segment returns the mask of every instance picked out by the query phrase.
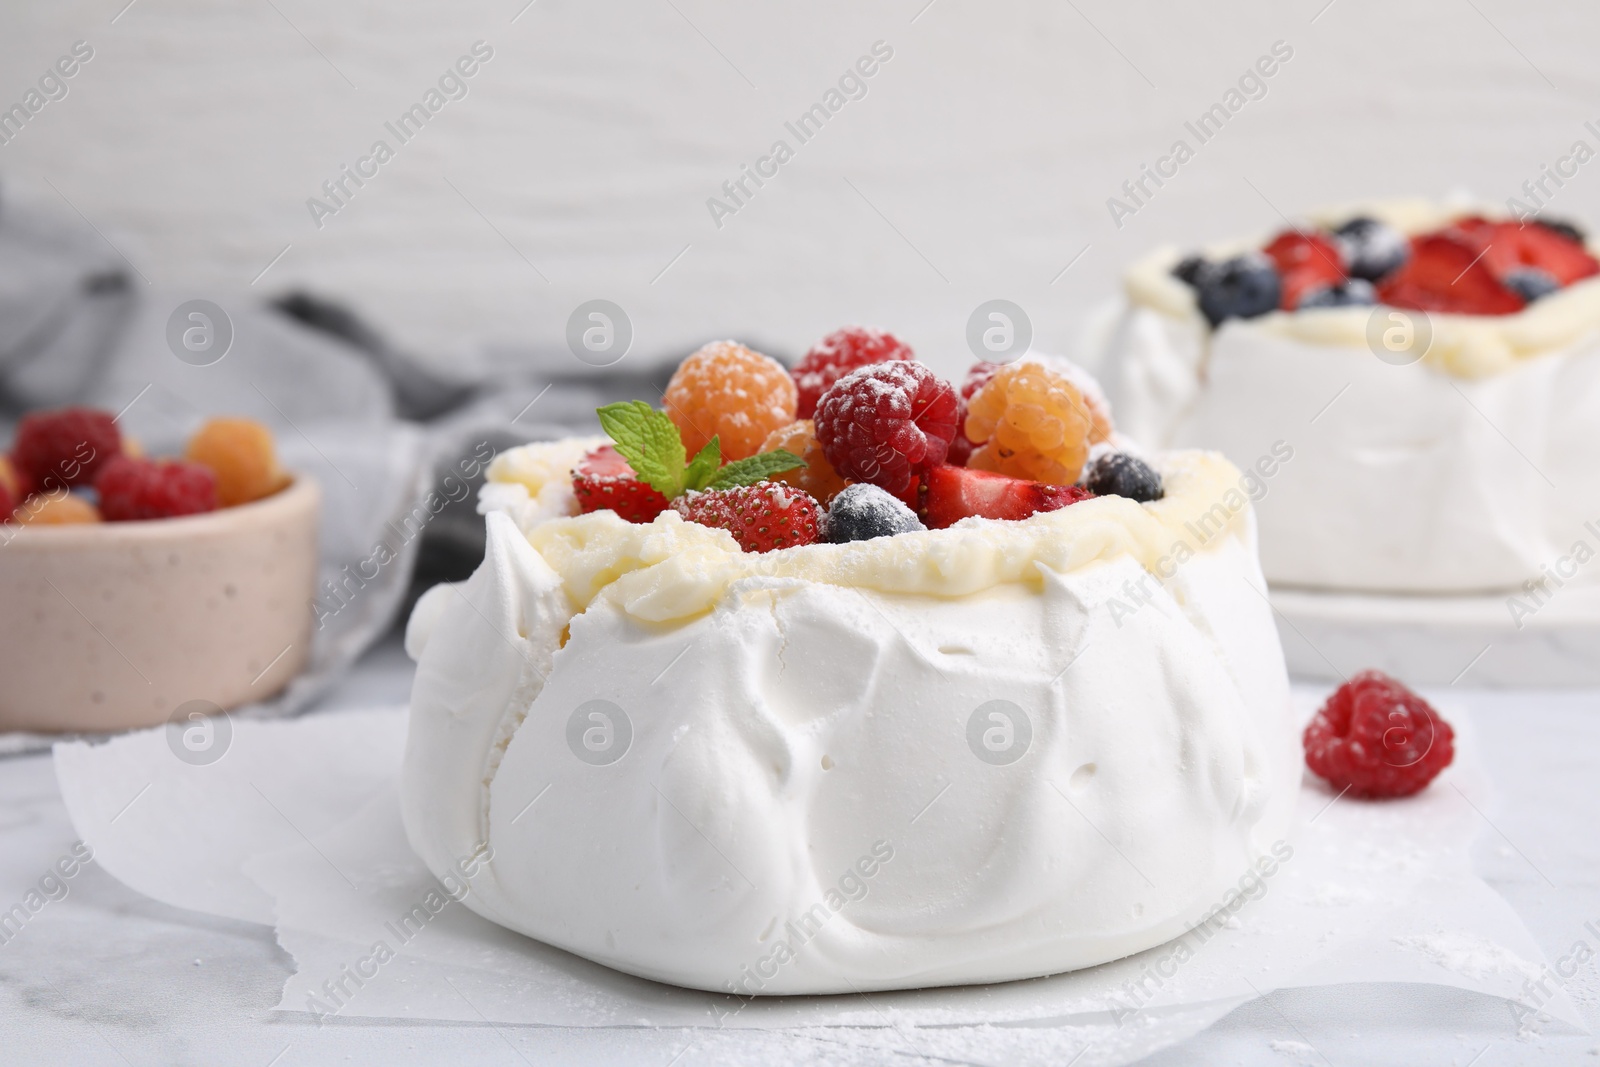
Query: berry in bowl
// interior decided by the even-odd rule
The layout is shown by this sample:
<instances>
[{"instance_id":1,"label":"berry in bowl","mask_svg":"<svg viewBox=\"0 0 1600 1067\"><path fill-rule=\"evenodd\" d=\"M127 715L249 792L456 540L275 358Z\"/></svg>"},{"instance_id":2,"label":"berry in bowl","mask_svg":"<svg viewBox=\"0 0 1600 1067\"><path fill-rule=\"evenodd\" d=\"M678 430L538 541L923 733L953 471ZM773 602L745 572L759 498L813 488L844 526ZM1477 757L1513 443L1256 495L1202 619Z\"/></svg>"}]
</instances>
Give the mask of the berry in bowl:
<instances>
[{"instance_id":1,"label":"berry in bowl","mask_svg":"<svg viewBox=\"0 0 1600 1067\"><path fill-rule=\"evenodd\" d=\"M318 488L310 480L293 476L279 467L270 431L249 419L212 419L190 437L183 457L146 458L105 411L73 408L25 415L0 471L0 640L0 729L36 732L101 732L160 724L186 705L224 710L272 696L300 671L308 658L317 555Z\"/></svg>"}]
</instances>

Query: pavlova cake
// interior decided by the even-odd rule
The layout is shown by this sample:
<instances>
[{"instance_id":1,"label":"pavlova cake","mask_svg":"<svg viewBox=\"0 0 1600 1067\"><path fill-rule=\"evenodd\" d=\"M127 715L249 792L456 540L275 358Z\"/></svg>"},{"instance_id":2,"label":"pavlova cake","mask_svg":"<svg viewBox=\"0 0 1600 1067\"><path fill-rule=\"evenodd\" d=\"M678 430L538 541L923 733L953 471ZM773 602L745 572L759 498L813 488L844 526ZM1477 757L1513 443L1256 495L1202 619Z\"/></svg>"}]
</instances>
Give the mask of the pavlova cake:
<instances>
[{"instance_id":1,"label":"pavlova cake","mask_svg":"<svg viewBox=\"0 0 1600 1067\"><path fill-rule=\"evenodd\" d=\"M680 365L660 410L640 401L600 409L605 436L525 445L495 459L481 497L489 534L485 561L469 581L430 590L411 617L406 646L418 661L402 787L404 821L415 851L440 876L474 860L468 906L493 921L625 973L739 995L849 992L1008 980L1087 967L1161 944L1204 920L1283 844L1301 776L1285 671L1258 564L1246 478L1218 453L1133 454L1092 381L1063 360L978 365L960 390L941 379L891 335L852 327L822 341L793 371L732 341L707 345Z\"/></svg>"},{"instance_id":2,"label":"pavlova cake","mask_svg":"<svg viewBox=\"0 0 1600 1067\"><path fill-rule=\"evenodd\" d=\"M1129 270L1123 304L1101 319L1093 337L1123 428L1149 446L1218 448L1248 472L1261 525L1263 567L1274 584L1376 592L1463 593L1560 585L1575 574L1551 575L1585 533L1600 495L1600 449L1593 430L1600 413L1600 267L1577 228L1565 223L1505 217L1464 205L1400 202L1327 212L1268 238L1218 245L1196 256L1161 248Z\"/></svg>"}]
</instances>

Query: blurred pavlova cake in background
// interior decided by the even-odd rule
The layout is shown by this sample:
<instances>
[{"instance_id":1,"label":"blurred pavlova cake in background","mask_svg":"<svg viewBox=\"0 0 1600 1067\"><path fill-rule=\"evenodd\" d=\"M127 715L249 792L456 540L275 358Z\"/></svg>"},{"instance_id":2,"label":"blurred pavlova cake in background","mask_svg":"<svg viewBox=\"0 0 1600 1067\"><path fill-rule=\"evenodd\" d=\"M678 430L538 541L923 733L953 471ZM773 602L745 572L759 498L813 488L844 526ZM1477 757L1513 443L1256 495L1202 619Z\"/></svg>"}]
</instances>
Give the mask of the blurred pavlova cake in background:
<instances>
[{"instance_id":1,"label":"blurred pavlova cake in background","mask_svg":"<svg viewBox=\"0 0 1600 1067\"><path fill-rule=\"evenodd\" d=\"M1272 237L1218 245L1195 257L1168 247L1152 253L1128 271L1122 304L1098 318L1090 336L1123 430L1153 448L1218 448L1256 478L1264 573L1276 585L1372 592L1463 593L1558 586L1581 576L1571 557L1575 542L1595 543L1600 498L1600 268L1579 231L1569 224L1511 219L1473 206L1405 201L1323 212Z\"/></svg>"},{"instance_id":2,"label":"blurred pavlova cake in background","mask_svg":"<svg viewBox=\"0 0 1600 1067\"><path fill-rule=\"evenodd\" d=\"M1010 980L1090 966L1152 947L1214 918L1223 895L1281 858L1301 775L1284 665L1256 558L1254 523L1241 473L1217 453L1181 452L1145 460L1122 450L1105 404L1074 367L1049 361L978 366L960 393L889 336L856 330L831 337L790 376L776 362L726 341L688 358L667 390L665 413L639 401L600 409L609 436L528 445L497 457L482 495L489 549L471 580L429 592L412 615L406 645L418 662L402 787L402 808L411 845L437 874L467 855L485 857L466 906L505 926L633 975L737 994L831 993Z\"/></svg>"}]
</instances>

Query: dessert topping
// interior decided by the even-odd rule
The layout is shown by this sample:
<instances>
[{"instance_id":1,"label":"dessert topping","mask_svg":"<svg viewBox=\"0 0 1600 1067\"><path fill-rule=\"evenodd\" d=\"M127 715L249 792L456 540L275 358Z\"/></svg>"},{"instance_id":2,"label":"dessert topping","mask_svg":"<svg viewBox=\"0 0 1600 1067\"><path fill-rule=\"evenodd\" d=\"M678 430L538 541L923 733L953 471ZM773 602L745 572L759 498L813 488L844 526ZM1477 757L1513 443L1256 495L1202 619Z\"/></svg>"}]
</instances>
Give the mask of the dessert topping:
<instances>
[{"instance_id":1,"label":"dessert topping","mask_svg":"<svg viewBox=\"0 0 1600 1067\"><path fill-rule=\"evenodd\" d=\"M968 459L969 467L1060 485L1071 485L1078 480L1089 451L1096 420L1084 395L1070 378L1040 362L1024 361L1000 367L970 398L964 431L969 440L983 443Z\"/></svg>"},{"instance_id":2,"label":"dessert topping","mask_svg":"<svg viewBox=\"0 0 1600 1067\"><path fill-rule=\"evenodd\" d=\"M981 470L943 466L928 471L922 514L927 526L932 529L942 529L968 517L1010 520L1022 519L1039 512L1052 511L1092 497L1092 493L1080 486L1048 484Z\"/></svg>"},{"instance_id":3,"label":"dessert topping","mask_svg":"<svg viewBox=\"0 0 1600 1067\"><path fill-rule=\"evenodd\" d=\"M848 487L835 497L828 511L827 538L831 543L839 544L924 530L924 526L913 510L900 500L880 488L867 483L858 483Z\"/></svg>"},{"instance_id":4,"label":"dessert topping","mask_svg":"<svg viewBox=\"0 0 1600 1067\"><path fill-rule=\"evenodd\" d=\"M820 540L825 515L815 500L805 492L783 484L766 481L754 485L689 492L672 505L687 521L728 530L746 552L764 552L814 543Z\"/></svg>"},{"instance_id":5,"label":"dessert topping","mask_svg":"<svg viewBox=\"0 0 1600 1067\"><path fill-rule=\"evenodd\" d=\"M629 522L648 523L670 505L669 499L650 485L640 480L626 459L611 445L604 445L587 453L573 471L573 488L580 512L585 513L608 508Z\"/></svg>"},{"instance_id":6,"label":"dessert topping","mask_svg":"<svg viewBox=\"0 0 1600 1067\"><path fill-rule=\"evenodd\" d=\"M819 401L815 415L815 431L825 457L838 473L850 481L868 482L897 495L907 490L914 473L943 463L956 427L957 397L954 389L920 362L893 360L857 369L829 386Z\"/></svg>"},{"instance_id":7,"label":"dessert topping","mask_svg":"<svg viewBox=\"0 0 1600 1067\"><path fill-rule=\"evenodd\" d=\"M665 409L681 434L683 446L690 454L699 453L713 437L719 438L722 457L734 461L754 455L771 432L796 418L797 387L786 369L775 360L729 340L709 343L685 359L673 374L665 394Z\"/></svg>"},{"instance_id":8,"label":"dessert topping","mask_svg":"<svg viewBox=\"0 0 1600 1067\"><path fill-rule=\"evenodd\" d=\"M1161 477L1145 462L1132 454L1121 452L1108 452L1097 457L1087 468L1083 482L1085 488L1097 496L1114 495L1128 498L1142 503L1161 499L1165 495Z\"/></svg>"},{"instance_id":9,"label":"dessert topping","mask_svg":"<svg viewBox=\"0 0 1600 1067\"><path fill-rule=\"evenodd\" d=\"M888 360L911 360L915 358L911 348L890 333L862 326L848 326L835 331L816 343L793 370L798 392L797 415L802 419L812 418L821 395L842 376L861 367Z\"/></svg>"}]
</instances>

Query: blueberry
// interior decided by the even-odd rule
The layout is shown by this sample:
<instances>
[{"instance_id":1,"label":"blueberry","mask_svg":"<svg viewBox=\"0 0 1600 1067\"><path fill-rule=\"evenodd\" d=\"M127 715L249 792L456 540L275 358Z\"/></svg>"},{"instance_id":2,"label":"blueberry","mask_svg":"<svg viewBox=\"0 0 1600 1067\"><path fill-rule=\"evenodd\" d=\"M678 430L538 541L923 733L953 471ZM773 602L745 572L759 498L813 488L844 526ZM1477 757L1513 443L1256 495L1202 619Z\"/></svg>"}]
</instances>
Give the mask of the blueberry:
<instances>
[{"instance_id":1,"label":"blueberry","mask_svg":"<svg viewBox=\"0 0 1600 1067\"><path fill-rule=\"evenodd\" d=\"M924 526L909 507L886 491L869 483L858 483L846 487L833 499L828 512L828 541L838 544L924 530Z\"/></svg>"},{"instance_id":2,"label":"blueberry","mask_svg":"<svg viewBox=\"0 0 1600 1067\"><path fill-rule=\"evenodd\" d=\"M1191 255L1183 259L1172 269L1171 274L1192 287L1198 286L1200 276L1209 265L1203 256Z\"/></svg>"},{"instance_id":3,"label":"blueberry","mask_svg":"<svg viewBox=\"0 0 1600 1067\"><path fill-rule=\"evenodd\" d=\"M1084 477L1084 487L1099 496L1113 495L1125 497L1140 502L1159 500L1164 496L1164 488L1160 476L1147 464L1131 454L1112 452L1101 455L1091 463Z\"/></svg>"},{"instance_id":4,"label":"blueberry","mask_svg":"<svg viewBox=\"0 0 1600 1067\"><path fill-rule=\"evenodd\" d=\"M1563 220L1549 220L1539 219L1538 223L1546 228L1567 238L1581 245L1586 242L1586 236L1583 230L1574 223Z\"/></svg>"},{"instance_id":5,"label":"blueberry","mask_svg":"<svg viewBox=\"0 0 1600 1067\"><path fill-rule=\"evenodd\" d=\"M1349 278L1342 282L1309 290L1302 295L1298 305L1298 309L1374 305L1377 301L1376 288L1369 282L1360 278Z\"/></svg>"},{"instance_id":6,"label":"blueberry","mask_svg":"<svg viewBox=\"0 0 1600 1067\"><path fill-rule=\"evenodd\" d=\"M1504 284L1527 301L1531 302L1559 289L1561 284L1553 275L1539 268L1523 268L1508 273L1504 279Z\"/></svg>"},{"instance_id":7,"label":"blueberry","mask_svg":"<svg viewBox=\"0 0 1600 1067\"><path fill-rule=\"evenodd\" d=\"M1262 253L1253 251L1210 266L1200 272L1195 283L1201 310L1213 327L1230 318L1252 318L1277 309L1281 294L1281 282L1273 261Z\"/></svg>"},{"instance_id":8,"label":"blueberry","mask_svg":"<svg viewBox=\"0 0 1600 1067\"><path fill-rule=\"evenodd\" d=\"M1379 280L1403 264L1410 255L1409 240L1398 229L1371 217L1362 216L1353 218L1334 230L1334 236L1341 249L1349 272L1353 277L1374 281Z\"/></svg>"}]
</instances>

